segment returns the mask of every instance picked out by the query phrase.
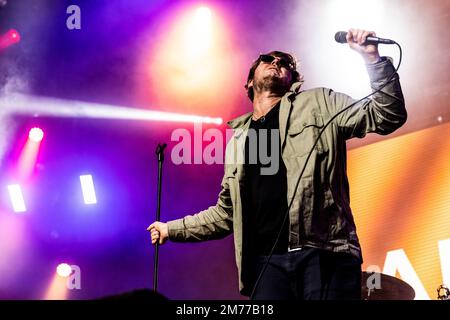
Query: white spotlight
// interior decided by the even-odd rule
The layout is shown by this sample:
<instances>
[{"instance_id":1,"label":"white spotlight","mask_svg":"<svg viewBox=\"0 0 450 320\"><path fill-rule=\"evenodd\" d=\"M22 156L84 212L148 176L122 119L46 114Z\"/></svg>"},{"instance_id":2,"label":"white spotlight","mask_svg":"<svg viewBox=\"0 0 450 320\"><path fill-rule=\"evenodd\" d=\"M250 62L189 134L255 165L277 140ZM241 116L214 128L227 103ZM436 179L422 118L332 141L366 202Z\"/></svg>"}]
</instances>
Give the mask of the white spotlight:
<instances>
[{"instance_id":1,"label":"white spotlight","mask_svg":"<svg viewBox=\"0 0 450 320\"><path fill-rule=\"evenodd\" d=\"M14 212L25 212L26 208L25 204L20 185L19 184L16 184L12 185L8 185L8 189L10 197Z\"/></svg>"},{"instance_id":2,"label":"white spotlight","mask_svg":"<svg viewBox=\"0 0 450 320\"><path fill-rule=\"evenodd\" d=\"M97 202L93 180L91 175L81 175L80 178L81 186L85 204L96 204Z\"/></svg>"},{"instance_id":3,"label":"white spotlight","mask_svg":"<svg viewBox=\"0 0 450 320\"><path fill-rule=\"evenodd\" d=\"M58 275L64 278L68 277L72 272L72 269L70 265L66 263L62 263L58 265L56 270Z\"/></svg>"},{"instance_id":4,"label":"white spotlight","mask_svg":"<svg viewBox=\"0 0 450 320\"><path fill-rule=\"evenodd\" d=\"M210 9L206 7L201 7L196 10L196 18L197 18L199 22L205 23L209 23L209 22L211 18L212 14Z\"/></svg>"},{"instance_id":5,"label":"white spotlight","mask_svg":"<svg viewBox=\"0 0 450 320\"><path fill-rule=\"evenodd\" d=\"M192 63L192 61L200 61L205 58L204 55L208 52L212 45L213 36L212 19L212 13L210 9L206 7L198 7L195 11L190 20L185 27L185 42L187 50L188 56L188 62Z\"/></svg>"},{"instance_id":6,"label":"white spotlight","mask_svg":"<svg viewBox=\"0 0 450 320\"><path fill-rule=\"evenodd\" d=\"M29 139L35 142L39 142L43 140L44 134L43 130L37 127L33 127L29 132Z\"/></svg>"}]
</instances>

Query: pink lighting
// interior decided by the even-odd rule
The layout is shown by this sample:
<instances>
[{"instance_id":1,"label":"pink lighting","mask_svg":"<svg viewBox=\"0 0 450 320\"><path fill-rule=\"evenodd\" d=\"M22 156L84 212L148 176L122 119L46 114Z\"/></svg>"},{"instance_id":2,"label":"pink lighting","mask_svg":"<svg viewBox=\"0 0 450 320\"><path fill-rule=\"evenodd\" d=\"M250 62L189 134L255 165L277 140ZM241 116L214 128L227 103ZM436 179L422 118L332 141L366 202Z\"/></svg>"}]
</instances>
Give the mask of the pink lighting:
<instances>
[{"instance_id":1,"label":"pink lighting","mask_svg":"<svg viewBox=\"0 0 450 320\"><path fill-rule=\"evenodd\" d=\"M13 29L11 29L4 34L0 36L0 50L3 49L4 49L14 44L19 42L21 38L20 35L17 30Z\"/></svg>"}]
</instances>

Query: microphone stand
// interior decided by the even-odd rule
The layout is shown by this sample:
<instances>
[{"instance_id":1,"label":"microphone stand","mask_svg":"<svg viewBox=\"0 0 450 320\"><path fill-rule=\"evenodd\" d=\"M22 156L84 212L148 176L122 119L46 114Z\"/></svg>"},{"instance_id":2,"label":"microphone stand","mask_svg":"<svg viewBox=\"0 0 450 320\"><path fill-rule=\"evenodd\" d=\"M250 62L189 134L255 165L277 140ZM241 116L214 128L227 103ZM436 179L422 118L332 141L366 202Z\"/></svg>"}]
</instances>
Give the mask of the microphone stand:
<instances>
[{"instance_id":1,"label":"microphone stand","mask_svg":"<svg viewBox=\"0 0 450 320\"><path fill-rule=\"evenodd\" d=\"M164 150L167 146L165 143L163 144L158 144L155 152L157 156L158 164L158 170L157 193L157 200L156 221L160 221L160 215L161 197L162 175L162 167L164 159ZM159 239L155 244L154 264L153 285L153 290L157 293L158 277L158 265L159 243Z\"/></svg>"}]
</instances>

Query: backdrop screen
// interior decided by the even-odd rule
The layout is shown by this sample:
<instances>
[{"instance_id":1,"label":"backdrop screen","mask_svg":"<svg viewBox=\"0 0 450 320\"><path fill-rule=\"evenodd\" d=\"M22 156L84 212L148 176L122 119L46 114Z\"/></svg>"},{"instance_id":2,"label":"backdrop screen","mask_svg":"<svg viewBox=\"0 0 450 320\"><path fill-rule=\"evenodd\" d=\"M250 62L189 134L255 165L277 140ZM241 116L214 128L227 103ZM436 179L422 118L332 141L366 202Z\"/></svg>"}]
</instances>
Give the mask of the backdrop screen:
<instances>
[{"instance_id":1,"label":"backdrop screen","mask_svg":"<svg viewBox=\"0 0 450 320\"><path fill-rule=\"evenodd\" d=\"M450 123L448 123L348 151L348 171L351 193L351 204L363 252L364 263L362 269L377 269L381 272L402 279L414 288L417 299L437 299L437 289L442 284L450 285Z\"/></svg>"}]
</instances>

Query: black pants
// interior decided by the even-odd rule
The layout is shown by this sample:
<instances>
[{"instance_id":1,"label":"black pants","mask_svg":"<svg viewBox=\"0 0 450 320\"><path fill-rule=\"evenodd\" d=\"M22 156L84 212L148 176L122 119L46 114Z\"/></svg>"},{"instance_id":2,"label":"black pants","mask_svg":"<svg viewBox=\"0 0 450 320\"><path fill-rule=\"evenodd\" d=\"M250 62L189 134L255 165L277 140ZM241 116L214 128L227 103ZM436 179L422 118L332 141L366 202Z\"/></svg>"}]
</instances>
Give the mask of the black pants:
<instances>
[{"instance_id":1,"label":"black pants","mask_svg":"<svg viewBox=\"0 0 450 320\"><path fill-rule=\"evenodd\" d=\"M254 300L361 300L361 263L357 258L345 253L336 253L313 248L303 248L303 249L272 256L268 265L260 281L253 297ZM256 277L257 277L267 261L267 257L261 255L255 267Z\"/></svg>"}]
</instances>

